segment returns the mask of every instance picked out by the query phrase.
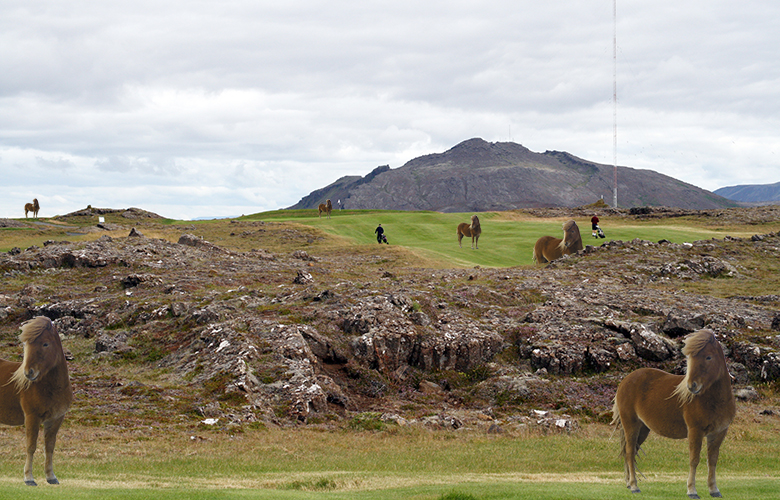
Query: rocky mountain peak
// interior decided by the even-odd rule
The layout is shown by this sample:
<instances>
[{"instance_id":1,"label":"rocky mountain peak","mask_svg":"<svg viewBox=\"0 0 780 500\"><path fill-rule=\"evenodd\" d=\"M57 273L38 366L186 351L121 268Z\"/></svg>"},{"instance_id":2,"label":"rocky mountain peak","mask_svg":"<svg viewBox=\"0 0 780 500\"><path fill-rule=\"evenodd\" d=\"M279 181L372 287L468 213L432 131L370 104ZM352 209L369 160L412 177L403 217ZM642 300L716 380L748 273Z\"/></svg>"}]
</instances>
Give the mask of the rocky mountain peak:
<instances>
[{"instance_id":1,"label":"rocky mountain peak","mask_svg":"<svg viewBox=\"0 0 780 500\"><path fill-rule=\"evenodd\" d=\"M485 211L543 207L574 207L586 205L601 199L612 199L614 167L593 162L562 151L533 152L521 145L511 142L488 142L480 138L471 138L444 152L425 155L411 160L399 168L379 167L364 177L343 177L332 184L311 193L290 209L315 208L327 198L341 200L345 209L429 210L447 212ZM686 209L709 209L736 206L734 202L705 190L653 171L618 166L618 193L621 207L665 206Z\"/></svg>"}]
</instances>

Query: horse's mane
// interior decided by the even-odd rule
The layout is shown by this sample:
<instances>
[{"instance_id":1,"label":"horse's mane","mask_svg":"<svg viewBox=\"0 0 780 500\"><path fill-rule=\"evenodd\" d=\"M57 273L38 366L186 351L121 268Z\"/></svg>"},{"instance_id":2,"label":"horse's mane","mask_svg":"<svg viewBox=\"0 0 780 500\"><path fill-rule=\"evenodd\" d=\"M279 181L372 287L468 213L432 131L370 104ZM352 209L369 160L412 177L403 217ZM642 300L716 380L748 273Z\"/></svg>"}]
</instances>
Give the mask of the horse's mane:
<instances>
[{"instance_id":1,"label":"horse's mane","mask_svg":"<svg viewBox=\"0 0 780 500\"><path fill-rule=\"evenodd\" d=\"M477 230L481 229L479 218L475 215L474 214L471 218L471 226L472 230Z\"/></svg>"},{"instance_id":2,"label":"horse's mane","mask_svg":"<svg viewBox=\"0 0 780 500\"><path fill-rule=\"evenodd\" d=\"M710 343L716 341L714 334L711 330L705 329L696 332L687 337L684 342L684 346L681 352L688 358L697 354L706 346ZM686 359L686 373L683 379L677 386L673 392L671 397L677 396L681 404L686 404L691 402L696 395L691 393L688 388L688 363Z\"/></svg>"},{"instance_id":3,"label":"horse's mane","mask_svg":"<svg viewBox=\"0 0 780 500\"><path fill-rule=\"evenodd\" d=\"M22 324L19 339L22 342L26 342L34 340L40 336L45 330L53 328L53 324L49 318L45 316L38 316Z\"/></svg>"},{"instance_id":4,"label":"horse's mane","mask_svg":"<svg viewBox=\"0 0 780 500\"><path fill-rule=\"evenodd\" d=\"M703 329L696 332L687 337L684 342L684 346L681 352L686 356L698 354L707 344L714 341L715 339L713 332L707 329Z\"/></svg>"},{"instance_id":5,"label":"horse's mane","mask_svg":"<svg viewBox=\"0 0 780 500\"><path fill-rule=\"evenodd\" d=\"M45 332L50 330L54 330L54 326L49 318L44 316L38 316L22 324L19 340L25 344L25 351L27 342L33 341ZM9 383L14 383L18 392L28 389L32 382L25 376L22 363L10 378ZM56 331L50 332L56 335Z\"/></svg>"},{"instance_id":6,"label":"horse's mane","mask_svg":"<svg viewBox=\"0 0 780 500\"><path fill-rule=\"evenodd\" d=\"M327 199L326 202L326 207L328 208L332 208L332 203L330 199Z\"/></svg>"}]
</instances>

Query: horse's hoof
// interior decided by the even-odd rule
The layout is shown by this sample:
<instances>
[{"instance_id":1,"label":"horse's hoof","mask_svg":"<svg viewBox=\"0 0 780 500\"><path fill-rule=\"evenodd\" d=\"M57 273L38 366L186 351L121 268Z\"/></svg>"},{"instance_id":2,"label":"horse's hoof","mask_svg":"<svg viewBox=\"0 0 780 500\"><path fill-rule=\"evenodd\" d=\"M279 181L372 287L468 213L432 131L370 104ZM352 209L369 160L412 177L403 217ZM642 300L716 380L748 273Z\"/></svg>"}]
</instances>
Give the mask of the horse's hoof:
<instances>
[{"instance_id":1,"label":"horse's hoof","mask_svg":"<svg viewBox=\"0 0 780 500\"><path fill-rule=\"evenodd\" d=\"M25 480L25 484L29 486L37 486L37 483L33 480Z\"/></svg>"},{"instance_id":2,"label":"horse's hoof","mask_svg":"<svg viewBox=\"0 0 780 500\"><path fill-rule=\"evenodd\" d=\"M692 499L700 499L700 496L697 494L688 494L688 497Z\"/></svg>"},{"instance_id":3,"label":"horse's hoof","mask_svg":"<svg viewBox=\"0 0 780 500\"><path fill-rule=\"evenodd\" d=\"M720 498L722 498L722 494L718 491L714 492L712 492L710 493L711 497Z\"/></svg>"},{"instance_id":4,"label":"horse's hoof","mask_svg":"<svg viewBox=\"0 0 780 500\"><path fill-rule=\"evenodd\" d=\"M53 485L57 485L60 484L57 478L55 476L54 478L48 479L47 480L48 483Z\"/></svg>"}]
</instances>

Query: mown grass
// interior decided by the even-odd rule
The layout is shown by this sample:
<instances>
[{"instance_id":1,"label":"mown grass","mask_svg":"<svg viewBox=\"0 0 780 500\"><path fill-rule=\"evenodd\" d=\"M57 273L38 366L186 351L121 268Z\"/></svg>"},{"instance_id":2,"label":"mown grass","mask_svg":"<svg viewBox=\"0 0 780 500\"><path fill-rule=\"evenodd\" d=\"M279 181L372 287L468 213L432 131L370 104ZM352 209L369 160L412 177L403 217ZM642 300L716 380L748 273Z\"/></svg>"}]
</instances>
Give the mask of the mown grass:
<instances>
[{"instance_id":1,"label":"mown grass","mask_svg":"<svg viewBox=\"0 0 780 500\"><path fill-rule=\"evenodd\" d=\"M437 499L454 492L479 498L623 498L632 496L624 487L617 437L609 426L591 423L575 434L544 435L516 428L496 436L473 431L459 432L389 426L383 432L325 431L314 429L274 429L234 432L205 429L171 430L63 428L58 445L56 469L62 485L58 487L43 485L34 492L38 498L94 498L99 492L102 498L404 498ZM776 450L780 442L777 416L758 416L758 406L740 406L740 413L722 449L719 465L719 485L727 498L776 498L780 480ZM687 468L687 444L650 435L639 464L646 477L639 482L645 498L684 497ZM0 464L0 498L31 498L30 490L21 484L23 430L3 428L0 439L5 458ZM699 490L706 495L706 469L703 462L699 469ZM39 455L35 471L40 480L42 464Z\"/></svg>"},{"instance_id":2,"label":"mown grass","mask_svg":"<svg viewBox=\"0 0 780 500\"><path fill-rule=\"evenodd\" d=\"M336 238L330 244L347 244L360 247L377 246L374 231L379 223L383 225L391 246L401 246L417 254L422 265L432 267L509 267L533 264L532 253L533 245L539 237L546 235L562 237L561 225L566 219L539 219L519 216L512 212L485 212L479 214L482 230L478 250L472 250L470 238L463 238L463 248L458 247L456 231L457 224L470 221L470 214L426 212L372 211L351 211L335 212L331 219L317 217L316 211L301 210L268 212L245 217L241 220L282 221L315 228ZM689 242L726 236L745 237L755 234L756 227L719 227L707 226L698 221L642 221L617 218L602 218L601 226L607 233L607 239L595 239L591 237L590 220L577 220L584 244L600 245L609 240L631 241L637 238L650 241L668 240L674 243ZM387 251L383 248L375 248L374 252Z\"/></svg>"}]
</instances>

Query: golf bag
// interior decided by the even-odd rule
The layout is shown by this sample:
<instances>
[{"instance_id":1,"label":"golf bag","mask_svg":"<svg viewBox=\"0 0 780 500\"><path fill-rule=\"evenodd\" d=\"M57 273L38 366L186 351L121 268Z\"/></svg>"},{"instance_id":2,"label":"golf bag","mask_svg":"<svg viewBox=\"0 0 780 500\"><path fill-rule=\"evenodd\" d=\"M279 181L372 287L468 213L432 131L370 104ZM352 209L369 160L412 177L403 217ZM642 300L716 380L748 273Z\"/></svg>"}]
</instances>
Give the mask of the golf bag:
<instances>
[{"instance_id":1,"label":"golf bag","mask_svg":"<svg viewBox=\"0 0 780 500\"><path fill-rule=\"evenodd\" d=\"M595 228L592 232L592 237L597 238L605 238L605 234L601 228L597 224Z\"/></svg>"}]
</instances>

